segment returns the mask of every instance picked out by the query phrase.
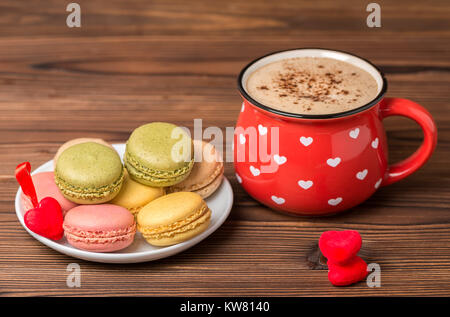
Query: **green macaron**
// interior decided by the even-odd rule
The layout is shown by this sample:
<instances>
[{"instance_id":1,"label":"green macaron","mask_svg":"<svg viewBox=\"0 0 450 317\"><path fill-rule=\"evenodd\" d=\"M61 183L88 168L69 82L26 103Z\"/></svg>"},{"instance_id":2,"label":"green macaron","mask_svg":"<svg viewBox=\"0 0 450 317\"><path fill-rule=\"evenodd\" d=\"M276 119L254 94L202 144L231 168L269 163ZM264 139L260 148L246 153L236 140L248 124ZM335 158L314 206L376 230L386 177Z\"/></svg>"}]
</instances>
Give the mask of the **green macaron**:
<instances>
[{"instance_id":1,"label":"green macaron","mask_svg":"<svg viewBox=\"0 0 450 317\"><path fill-rule=\"evenodd\" d=\"M181 128L169 123L159 122L154 122L136 128L132 133L127 143L124 158L125 166L131 178L138 182L148 186L161 187L171 186L182 181L188 176L192 169L194 161L192 138Z\"/></svg>"},{"instance_id":2,"label":"green macaron","mask_svg":"<svg viewBox=\"0 0 450 317\"><path fill-rule=\"evenodd\" d=\"M55 181L64 196L68 199L76 203L83 204L97 204L106 202L114 198L119 192L124 179L124 169L119 156L115 150L109 147L98 143L89 142L74 145L63 151L59 157L55 169Z\"/></svg>"}]
</instances>

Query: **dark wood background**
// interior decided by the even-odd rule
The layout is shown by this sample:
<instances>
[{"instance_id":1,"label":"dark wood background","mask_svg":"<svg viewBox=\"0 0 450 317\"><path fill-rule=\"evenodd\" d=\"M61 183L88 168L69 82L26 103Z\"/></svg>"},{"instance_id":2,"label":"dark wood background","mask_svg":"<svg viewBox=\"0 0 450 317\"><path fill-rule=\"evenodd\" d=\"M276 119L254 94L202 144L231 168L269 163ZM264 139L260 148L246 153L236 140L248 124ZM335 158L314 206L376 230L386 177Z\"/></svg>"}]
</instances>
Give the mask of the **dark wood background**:
<instances>
[{"instance_id":1,"label":"dark wood background","mask_svg":"<svg viewBox=\"0 0 450 317\"><path fill-rule=\"evenodd\" d=\"M251 1L188 1L110 0L98 1L78 0L82 10L82 28L69 29L66 25L65 1L26 1L0 0L0 296L31 295L222 295L226 296L341 295L450 295L450 108L449 103L450 63L450 5L449 1L378 1L382 11L382 27L371 29L366 26L366 5L371 1ZM254 58L275 50L307 46L331 48L349 51L369 59L381 67L389 81L388 96L407 97L421 103L434 115L439 131L438 147L431 160L419 171L405 180L380 190L365 203L344 214L325 218L295 218L274 212L252 200L236 182L232 164L226 164L226 174L233 186L235 200L231 215L222 227L200 244L178 255L153 262L128 265L110 265L86 262L57 253L36 241L20 226L14 211L14 197L18 187L13 175L14 168L19 162L29 161L36 167L51 159L60 144L74 137L100 137L112 142L124 142L135 127L156 120L167 121L192 128L194 118L202 118L204 126L233 127L242 104L236 88L236 77L241 68ZM363 237L362 258L381 265L381 288L370 288L363 282L347 288L335 288L328 282L326 268L317 261L317 242L321 232L333 229L357 229ZM423 135L416 124L404 118L391 118L385 121L389 139L391 162L407 157L419 146ZM82 272L82 288L72 289L66 286L67 264L79 262Z\"/></svg>"}]
</instances>

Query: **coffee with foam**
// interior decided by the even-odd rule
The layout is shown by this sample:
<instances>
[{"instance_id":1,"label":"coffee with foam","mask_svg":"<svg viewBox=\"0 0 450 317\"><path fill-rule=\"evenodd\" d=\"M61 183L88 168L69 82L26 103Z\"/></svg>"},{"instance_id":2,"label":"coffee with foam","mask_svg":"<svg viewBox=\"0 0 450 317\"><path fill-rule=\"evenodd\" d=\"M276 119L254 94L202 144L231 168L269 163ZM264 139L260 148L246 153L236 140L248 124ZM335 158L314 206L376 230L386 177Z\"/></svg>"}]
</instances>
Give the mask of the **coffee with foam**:
<instances>
[{"instance_id":1,"label":"coffee with foam","mask_svg":"<svg viewBox=\"0 0 450 317\"><path fill-rule=\"evenodd\" d=\"M375 99L378 93L378 86L376 80L366 71L352 64L335 59L319 57L298 57L289 58L270 63L255 70L249 77L246 83L246 90L251 97L263 105L274 109L297 114L309 114L313 115L339 113L360 107Z\"/></svg>"}]
</instances>

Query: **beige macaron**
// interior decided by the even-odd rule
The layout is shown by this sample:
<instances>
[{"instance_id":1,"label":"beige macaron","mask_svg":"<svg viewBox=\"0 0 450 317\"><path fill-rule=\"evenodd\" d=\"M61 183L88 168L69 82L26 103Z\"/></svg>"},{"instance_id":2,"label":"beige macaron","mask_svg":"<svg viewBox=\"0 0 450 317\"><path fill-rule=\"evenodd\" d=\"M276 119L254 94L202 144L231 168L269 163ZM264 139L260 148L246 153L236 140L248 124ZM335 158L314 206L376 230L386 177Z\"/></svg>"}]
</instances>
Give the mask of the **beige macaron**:
<instances>
[{"instance_id":1,"label":"beige macaron","mask_svg":"<svg viewBox=\"0 0 450 317\"><path fill-rule=\"evenodd\" d=\"M53 162L54 166L56 166L56 163L61 153L70 147L78 144L90 142L98 143L110 147L110 148L115 150L110 144L102 139L98 138L77 138L68 141L61 145L57 151L54 157Z\"/></svg>"},{"instance_id":2,"label":"beige macaron","mask_svg":"<svg viewBox=\"0 0 450 317\"><path fill-rule=\"evenodd\" d=\"M203 198L207 198L215 192L221 184L223 177L224 165L219 154L213 145L201 140L194 140L195 163L189 176L181 182L168 188L167 193L185 191L198 193Z\"/></svg>"}]
</instances>

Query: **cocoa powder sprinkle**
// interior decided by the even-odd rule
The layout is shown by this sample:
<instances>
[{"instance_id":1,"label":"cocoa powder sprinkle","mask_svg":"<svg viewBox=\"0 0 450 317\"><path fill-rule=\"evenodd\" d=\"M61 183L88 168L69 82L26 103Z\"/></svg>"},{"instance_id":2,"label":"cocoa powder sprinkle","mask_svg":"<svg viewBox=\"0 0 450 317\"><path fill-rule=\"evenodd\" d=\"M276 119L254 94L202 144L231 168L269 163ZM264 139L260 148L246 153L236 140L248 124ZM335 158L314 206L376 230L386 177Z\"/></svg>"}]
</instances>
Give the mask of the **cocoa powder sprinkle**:
<instances>
[{"instance_id":1,"label":"cocoa powder sprinkle","mask_svg":"<svg viewBox=\"0 0 450 317\"><path fill-rule=\"evenodd\" d=\"M370 79L370 75L344 63L337 61L328 61L328 59L312 58L307 57L287 59L268 64L251 74L247 83L251 95L260 98L261 102L277 109L298 113L304 111L308 113L327 113L327 108L334 112L347 108L354 104L365 104L376 87L375 81Z\"/></svg>"},{"instance_id":2,"label":"cocoa powder sprinkle","mask_svg":"<svg viewBox=\"0 0 450 317\"><path fill-rule=\"evenodd\" d=\"M272 85L276 92L280 92L278 97L286 97L290 96L299 100L303 98L308 98L316 102L334 102L333 98L329 95L340 94L349 94L348 90L335 91L337 89L337 85L343 82L342 71L338 69L335 73L327 72L321 76L316 76L313 72L292 67L286 63L284 72L279 72L273 81ZM323 68L323 65L318 65L317 68ZM268 86L261 86L260 89L264 89Z\"/></svg>"}]
</instances>

